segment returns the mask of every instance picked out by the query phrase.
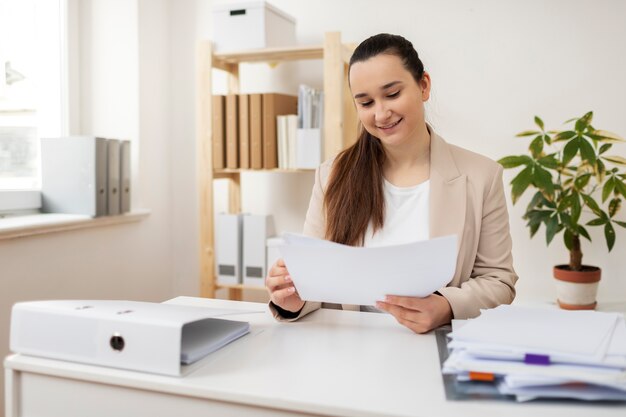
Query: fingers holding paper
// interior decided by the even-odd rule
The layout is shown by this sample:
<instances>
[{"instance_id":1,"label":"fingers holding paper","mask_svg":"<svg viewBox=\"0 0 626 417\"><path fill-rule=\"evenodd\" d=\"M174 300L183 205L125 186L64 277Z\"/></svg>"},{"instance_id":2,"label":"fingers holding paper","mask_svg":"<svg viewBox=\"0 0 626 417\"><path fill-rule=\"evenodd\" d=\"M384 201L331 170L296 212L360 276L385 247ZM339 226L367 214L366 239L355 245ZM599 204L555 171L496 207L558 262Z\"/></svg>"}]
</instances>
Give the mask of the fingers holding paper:
<instances>
[{"instance_id":1,"label":"fingers holding paper","mask_svg":"<svg viewBox=\"0 0 626 417\"><path fill-rule=\"evenodd\" d=\"M399 323L417 333L425 333L435 328L450 322L452 318L452 311L449 303L444 297L436 294L432 294L424 298L397 296L390 295L386 296L384 301L380 301L376 303L376 307L393 315Z\"/></svg>"},{"instance_id":2,"label":"fingers holding paper","mask_svg":"<svg viewBox=\"0 0 626 417\"><path fill-rule=\"evenodd\" d=\"M265 282L266 290L267 288L271 301L276 305L287 311L296 312L300 310L304 306L304 302L299 296L290 276L283 259L279 259L274 264L268 273Z\"/></svg>"}]
</instances>

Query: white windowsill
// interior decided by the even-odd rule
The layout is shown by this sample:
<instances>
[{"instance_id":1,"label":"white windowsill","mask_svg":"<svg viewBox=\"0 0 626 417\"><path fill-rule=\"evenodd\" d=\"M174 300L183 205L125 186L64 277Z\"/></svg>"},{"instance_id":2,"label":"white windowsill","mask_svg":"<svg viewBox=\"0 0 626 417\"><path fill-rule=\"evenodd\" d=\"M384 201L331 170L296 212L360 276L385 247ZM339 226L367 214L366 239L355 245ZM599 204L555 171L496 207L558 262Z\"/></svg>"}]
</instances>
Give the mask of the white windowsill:
<instances>
[{"instance_id":1,"label":"white windowsill","mask_svg":"<svg viewBox=\"0 0 626 417\"><path fill-rule=\"evenodd\" d=\"M138 209L131 212L119 215L105 216L94 218L85 215L65 214L38 214L10 217L0 219L0 240L5 240L43 234L83 229L121 224L142 221L150 215L150 210L144 209Z\"/></svg>"}]
</instances>

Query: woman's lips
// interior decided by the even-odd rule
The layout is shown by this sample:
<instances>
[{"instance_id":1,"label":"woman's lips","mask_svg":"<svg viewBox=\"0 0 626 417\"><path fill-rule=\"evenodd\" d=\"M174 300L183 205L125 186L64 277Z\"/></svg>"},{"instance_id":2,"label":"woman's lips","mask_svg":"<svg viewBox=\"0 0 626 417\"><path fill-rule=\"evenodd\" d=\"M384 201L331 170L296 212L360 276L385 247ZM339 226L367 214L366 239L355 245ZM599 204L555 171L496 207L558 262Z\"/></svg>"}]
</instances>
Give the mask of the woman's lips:
<instances>
[{"instance_id":1,"label":"woman's lips","mask_svg":"<svg viewBox=\"0 0 626 417\"><path fill-rule=\"evenodd\" d=\"M404 118L402 118L397 121L393 123L383 126L377 126L377 128L383 130L383 131L392 129L393 128L399 124L403 119Z\"/></svg>"}]
</instances>

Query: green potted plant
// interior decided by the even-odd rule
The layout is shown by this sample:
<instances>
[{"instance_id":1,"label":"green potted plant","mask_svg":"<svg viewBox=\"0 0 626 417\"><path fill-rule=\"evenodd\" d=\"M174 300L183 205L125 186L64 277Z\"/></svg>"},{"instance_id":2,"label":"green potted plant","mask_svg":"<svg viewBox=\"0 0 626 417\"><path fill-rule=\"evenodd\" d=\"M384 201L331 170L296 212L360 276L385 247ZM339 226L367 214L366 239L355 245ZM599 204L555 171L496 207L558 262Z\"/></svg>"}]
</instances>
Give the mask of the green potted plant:
<instances>
[{"instance_id":1,"label":"green potted plant","mask_svg":"<svg viewBox=\"0 0 626 417\"><path fill-rule=\"evenodd\" d=\"M506 169L523 167L511 182L511 194L514 205L528 188L536 190L527 207L523 217L527 222L532 238L543 223L547 244L551 243L556 235L562 233L564 243L570 254L569 264L555 266L553 270L557 285L557 300L561 308L572 309L595 309L597 289L601 273L600 268L582 264L581 237L592 241L586 226L602 226L608 250L612 250L616 237L616 226L626 228L626 222L615 220L626 194L626 174L621 170L626 164L626 158L619 156L608 156L607 152L617 143L624 142L622 138L611 132L596 129L592 125L593 112L589 112L581 117L566 121L567 129L559 131L546 131L542 120L535 115L537 129L520 132L517 137L531 138L528 155L505 156L498 162Z\"/></svg>"}]
</instances>

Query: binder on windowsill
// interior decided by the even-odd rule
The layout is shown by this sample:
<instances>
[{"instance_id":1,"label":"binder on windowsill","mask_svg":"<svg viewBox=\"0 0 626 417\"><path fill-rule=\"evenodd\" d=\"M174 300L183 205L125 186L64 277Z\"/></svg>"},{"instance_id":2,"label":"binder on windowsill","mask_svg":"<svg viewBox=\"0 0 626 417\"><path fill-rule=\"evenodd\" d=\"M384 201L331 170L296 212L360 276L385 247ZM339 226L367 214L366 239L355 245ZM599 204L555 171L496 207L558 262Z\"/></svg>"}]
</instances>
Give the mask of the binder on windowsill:
<instances>
[{"instance_id":1,"label":"binder on windowsill","mask_svg":"<svg viewBox=\"0 0 626 417\"><path fill-rule=\"evenodd\" d=\"M83 214L95 217L107 215L107 139L91 136L69 136L71 137L41 138L42 201L42 212L47 213Z\"/></svg>"},{"instance_id":2,"label":"binder on windowsill","mask_svg":"<svg viewBox=\"0 0 626 417\"><path fill-rule=\"evenodd\" d=\"M120 158L121 154L120 149L120 140L114 139L107 139L108 157L108 169L107 173L108 177L107 184L108 182L107 213L109 215L116 215L120 213L120 195L121 183L120 176L121 172L120 167Z\"/></svg>"},{"instance_id":3,"label":"binder on windowsill","mask_svg":"<svg viewBox=\"0 0 626 417\"><path fill-rule=\"evenodd\" d=\"M16 353L61 360L174 376L181 376L193 368L186 367L249 332L249 323L222 319L217 316L232 314L231 310L214 309L145 302L96 300L50 300L17 303L13 306L11 318L10 349Z\"/></svg>"}]
</instances>

